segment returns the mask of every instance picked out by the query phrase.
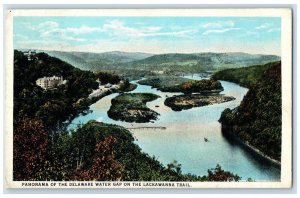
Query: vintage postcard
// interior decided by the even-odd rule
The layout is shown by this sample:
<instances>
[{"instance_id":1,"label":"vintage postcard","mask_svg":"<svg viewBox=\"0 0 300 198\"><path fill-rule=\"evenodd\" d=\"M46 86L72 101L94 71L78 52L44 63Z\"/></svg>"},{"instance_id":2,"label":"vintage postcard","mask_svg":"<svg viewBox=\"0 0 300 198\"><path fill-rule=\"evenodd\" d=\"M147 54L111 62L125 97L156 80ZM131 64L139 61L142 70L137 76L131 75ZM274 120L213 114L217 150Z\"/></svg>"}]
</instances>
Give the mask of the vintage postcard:
<instances>
[{"instance_id":1,"label":"vintage postcard","mask_svg":"<svg viewBox=\"0 0 300 198\"><path fill-rule=\"evenodd\" d=\"M6 16L6 51L5 178L6 188L291 188L292 181L292 22L290 9L107 9L73 10L62 9L8 10Z\"/></svg>"}]
</instances>

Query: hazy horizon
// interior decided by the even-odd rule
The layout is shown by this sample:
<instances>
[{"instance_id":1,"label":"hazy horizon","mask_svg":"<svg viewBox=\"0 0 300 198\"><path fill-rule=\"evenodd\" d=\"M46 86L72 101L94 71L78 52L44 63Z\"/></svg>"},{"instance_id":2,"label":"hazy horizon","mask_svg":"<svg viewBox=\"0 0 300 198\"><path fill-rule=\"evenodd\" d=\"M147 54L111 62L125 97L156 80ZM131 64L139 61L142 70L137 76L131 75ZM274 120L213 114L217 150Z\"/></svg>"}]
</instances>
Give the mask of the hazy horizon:
<instances>
[{"instance_id":1,"label":"hazy horizon","mask_svg":"<svg viewBox=\"0 0 300 198\"><path fill-rule=\"evenodd\" d=\"M52 51L65 51L82 52L99 53L115 51L130 52L137 52L155 54L178 53L233 53L238 52L254 54L264 54L281 56L281 22L279 17L49 17L19 16L14 18L14 49L32 49Z\"/></svg>"},{"instance_id":2,"label":"hazy horizon","mask_svg":"<svg viewBox=\"0 0 300 198\"><path fill-rule=\"evenodd\" d=\"M153 55L171 54L193 54L210 53L221 53L219 54L226 53L228 54L233 53L242 53L254 55L272 55L281 57L280 55L272 54L253 53L251 53L238 51L228 52L215 52L211 51L199 52L183 53L185 52L180 53L176 52L160 53L152 53L136 51L122 51L118 50L110 51L97 52L89 51L76 51L54 50L39 49L25 48L17 48L19 49L14 49L17 50L21 51L28 50L44 51L48 51L65 52L83 53L96 53L94 54L109 53L117 52L126 53L139 53Z\"/></svg>"}]
</instances>

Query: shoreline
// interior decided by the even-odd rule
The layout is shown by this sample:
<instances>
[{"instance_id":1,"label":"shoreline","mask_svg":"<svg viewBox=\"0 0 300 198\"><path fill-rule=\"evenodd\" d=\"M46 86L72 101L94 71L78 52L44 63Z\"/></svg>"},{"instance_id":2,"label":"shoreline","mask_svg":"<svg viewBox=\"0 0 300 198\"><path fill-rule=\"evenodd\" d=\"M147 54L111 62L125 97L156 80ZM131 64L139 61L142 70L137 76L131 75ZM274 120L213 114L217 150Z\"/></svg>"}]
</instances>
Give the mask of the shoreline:
<instances>
[{"instance_id":1,"label":"shoreline","mask_svg":"<svg viewBox=\"0 0 300 198\"><path fill-rule=\"evenodd\" d=\"M243 153L243 155L248 156L249 159L248 160L251 158L252 159L253 157L253 161L254 160L258 159L255 157L259 154L258 153L250 155L248 150L250 150L250 148L240 147L236 147L236 149L240 149L245 150L243 151L248 153ZM264 160L260 160L263 162L258 161L257 163L269 164L267 160L263 161ZM134 130L128 130L132 133L130 134L134 134L133 131ZM136 145L139 145L139 143L135 142ZM144 152L148 153L147 151ZM242 176L245 178L247 177ZM251 152L254 153L254 151ZM277 167L276 165L275 168ZM255 177L254 179L256 179ZM269 181L268 179L267 181ZM246 154L248 155L245 155ZM262 156L261 157L262 159Z\"/></svg>"},{"instance_id":2,"label":"shoreline","mask_svg":"<svg viewBox=\"0 0 300 198\"><path fill-rule=\"evenodd\" d=\"M164 105L169 107L174 111L188 110L189 109L211 105L220 104L222 103L231 101L236 99L235 97L229 96L213 94L209 95L197 94L184 94L182 95L178 95L166 98L164 102Z\"/></svg>"},{"instance_id":3,"label":"shoreline","mask_svg":"<svg viewBox=\"0 0 300 198\"><path fill-rule=\"evenodd\" d=\"M89 96L83 99L87 101L89 107L86 113L88 114L91 113L90 106L97 102L103 98L109 95L116 93L121 93L133 91L137 86L134 85L136 84L131 84L128 90L122 91L118 89L114 88L112 89L108 89L100 94L96 96L91 97ZM65 126L68 130L68 126L73 123L72 122L74 119L82 115L83 114L85 114L85 112L79 112L75 115L73 115L68 118L64 123Z\"/></svg>"},{"instance_id":4,"label":"shoreline","mask_svg":"<svg viewBox=\"0 0 300 198\"><path fill-rule=\"evenodd\" d=\"M111 104L110 108L107 113L108 117L109 117L114 120L118 120L133 123L131 122L140 123L147 123L158 119L158 117L160 114L146 106L146 103L155 100L161 96L149 93L124 93L120 95L119 95L111 100Z\"/></svg>"},{"instance_id":5,"label":"shoreline","mask_svg":"<svg viewBox=\"0 0 300 198\"><path fill-rule=\"evenodd\" d=\"M246 142L245 142L242 140L236 135L230 132L229 131L230 127L226 126L221 123L221 129L222 135L223 133L226 138L234 138L229 140L234 140L239 144L245 148L249 151L263 159L266 160L271 163L277 166L281 167L281 162L268 156L261 151L255 147Z\"/></svg>"}]
</instances>

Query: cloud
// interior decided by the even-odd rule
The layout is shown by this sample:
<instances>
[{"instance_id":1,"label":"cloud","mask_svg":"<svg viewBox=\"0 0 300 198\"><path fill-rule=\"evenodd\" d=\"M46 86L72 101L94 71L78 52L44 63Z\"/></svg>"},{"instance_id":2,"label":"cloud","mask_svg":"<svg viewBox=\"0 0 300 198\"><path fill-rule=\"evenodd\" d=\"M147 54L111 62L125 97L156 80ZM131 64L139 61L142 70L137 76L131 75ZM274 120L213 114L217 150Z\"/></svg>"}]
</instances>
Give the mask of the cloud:
<instances>
[{"instance_id":1,"label":"cloud","mask_svg":"<svg viewBox=\"0 0 300 198\"><path fill-rule=\"evenodd\" d=\"M44 31L46 32L41 32L40 37L46 39L51 39L58 38L62 40L75 41L81 42L86 41L86 39L75 37L68 34L67 33L65 30L61 29L53 29L55 30Z\"/></svg>"},{"instance_id":2,"label":"cloud","mask_svg":"<svg viewBox=\"0 0 300 198\"><path fill-rule=\"evenodd\" d=\"M269 23L263 23L265 24L261 24L260 26L255 27L255 29L267 29L271 27L273 25Z\"/></svg>"},{"instance_id":3,"label":"cloud","mask_svg":"<svg viewBox=\"0 0 300 198\"><path fill-rule=\"evenodd\" d=\"M25 28L31 30L37 30L37 27L32 25L30 22L23 22L21 25Z\"/></svg>"},{"instance_id":4,"label":"cloud","mask_svg":"<svg viewBox=\"0 0 300 198\"><path fill-rule=\"evenodd\" d=\"M223 33L234 30L238 30L241 28L235 28L235 23L232 21L218 21L220 22L216 22L206 23L201 26L206 29L209 29L202 33L202 35L207 35L213 33Z\"/></svg>"},{"instance_id":5,"label":"cloud","mask_svg":"<svg viewBox=\"0 0 300 198\"><path fill-rule=\"evenodd\" d=\"M86 39L74 37L72 36L63 35L61 38L65 40L72 41L82 42L86 41Z\"/></svg>"},{"instance_id":6,"label":"cloud","mask_svg":"<svg viewBox=\"0 0 300 198\"><path fill-rule=\"evenodd\" d=\"M205 51L214 51L218 52L235 51L240 51L260 53L276 53L280 53L280 38L275 31L281 31L277 27L277 23L272 20L261 21L261 18L256 19L254 23L247 23L241 24L230 18L211 18L209 22L198 19L178 21L172 20L165 21L158 19L152 20L135 20L124 18L114 18L104 17L100 20L96 19L89 21L91 19L82 20L75 24L73 19L69 23L67 19L60 19L46 18L42 21L38 20L14 20L19 23L14 30L14 46L18 48L27 48L70 51L82 51L99 52L120 50L121 51L137 51L153 53L168 53L172 52L185 53L191 53ZM274 39L271 37L274 33ZM272 23L273 26L267 25ZM219 41L221 36L222 42Z\"/></svg>"},{"instance_id":7,"label":"cloud","mask_svg":"<svg viewBox=\"0 0 300 198\"><path fill-rule=\"evenodd\" d=\"M30 30L38 32L40 38L44 39L55 40L53 39L82 42L88 40L84 38L79 38L79 34L83 36L86 34L97 33L103 33L112 38L122 38L127 39L135 38L156 37L169 36L187 38L191 38L191 34L197 32L196 28L191 28L191 27L183 29L182 28L176 29L169 29L169 31L163 31L163 28L160 26L147 26L144 23L137 26L128 26L123 22L119 20L111 20L99 26L91 26L83 25L79 27L61 27L60 24L54 21L46 21L36 25L29 23L24 24Z\"/></svg>"},{"instance_id":8,"label":"cloud","mask_svg":"<svg viewBox=\"0 0 300 198\"><path fill-rule=\"evenodd\" d=\"M27 22L23 23L23 26L28 29L32 31L38 32L40 37L44 40L47 39L50 41L56 39L67 41L73 41L82 42L87 40L85 39L76 37L78 36L76 35L83 34L84 34L96 32L102 32L103 30L102 28L96 27L83 26L79 27L73 27L61 28L59 23L58 23L54 21L46 21L33 26L31 23ZM20 35L13 35L17 38L22 39Z\"/></svg>"},{"instance_id":9,"label":"cloud","mask_svg":"<svg viewBox=\"0 0 300 198\"><path fill-rule=\"evenodd\" d=\"M60 28L58 23L43 23L38 25L39 29L40 37L44 39L56 39L58 38L62 40L72 41L83 42L87 40L85 39L77 37L76 36L76 35L89 33L102 31L101 28L91 27L86 26L82 26L78 28ZM43 27L45 28L40 28Z\"/></svg>"},{"instance_id":10,"label":"cloud","mask_svg":"<svg viewBox=\"0 0 300 198\"><path fill-rule=\"evenodd\" d=\"M223 33L234 30L240 30L240 28L227 28L225 29L214 29L208 30L202 33L202 35L207 35L213 33Z\"/></svg>"},{"instance_id":11,"label":"cloud","mask_svg":"<svg viewBox=\"0 0 300 198\"><path fill-rule=\"evenodd\" d=\"M56 22L52 21L45 21L47 22L40 23L37 27L37 29L47 28L51 29L56 28L60 25Z\"/></svg>"},{"instance_id":12,"label":"cloud","mask_svg":"<svg viewBox=\"0 0 300 198\"><path fill-rule=\"evenodd\" d=\"M141 29L137 29L125 26L124 23L118 20L113 20L103 25L103 27L106 31L110 31L110 34L113 35L133 36L139 36L141 32Z\"/></svg>"},{"instance_id":13,"label":"cloud","mask_svg":"<svg viewBox=\"0 0 300 198\"><path fill-rule=\"evenodd\" d=\"M57 33L64 34L73 34L77 35L81 34L85 34L97 32L101 32L105 31L101 28L97 27L82 26L77 28L72 27L64 28L58 28L42 31L41 31L44 37L45 36L52 34L59 34Z\"/></svg>"},{"instance_id":14,"label":"cloud","mask_svg":"<svg viewBox=\"0 0 300 198\"><path fill-rule=\"evenodd\" d=\"M16 38L23 40L26 40L30 37L20 34L13 34L13 37Z\"/></svg>"},{"instance_id":15,"label":"cloud","mask_svg":"<svg viewBox=\"0 0 300 198\"><path fill-rule=\"evenodd\" d=\"M174 36L185 37L190 33L195 32L195 30L187 30L175 31L161 32L162 28L158 26L147 26L149 27L144 26L136 28L131 27L127 26L122 22L118 20L113 20L103 25L103 29L112 35L132 37L146 37L165 36Z\"/></svg>"},{"instance_id":16,"label":"cloud","mask_svg":"<svg viewBox=\"0 0 300 198\"><path fill-rule=\"evenodd\" d=\"M235 25L233 21L219 21L221 22L216 22L206 23L201 26L204 28L217 28L230 27L234 27Z\"/></svg>"},{"instance_id":17,"label":"cloud","mask_svg":"<svg viewBox=\"0 0 300 198\"><path fill-rule=\"evenodd\" d=\"M188 37L187 33L188 34L196 31L194 30L182 30L184 31L169 32L165 32L149 33L143 34L144 37L157 36L177 36Z\"/></svg>"},{"instance_id":18,"label":"cloud","mask_svg":"<svg viewBox=\"0 0 300 198\"><path fill-rule=\"evenodd\" d=\"M161 28L162 27L157 27L153 26L147 27L143 26L138 28L135 28L127 26L122 22L118 20L113 20L103 25L103 29L112 35L119 35L131 37L140 37L149 35L153 35L158 32Z\"/></svg>"},{"instance_id":19,"label":"cloud","mask_svg":"<svg viewBox=\"0 0 300 198\"><path fill-rule=\"evenodd\" d=\"M97 27L82 26L78 28L71 27L63 29L61 30L67 33L80 34L85 34L97 32L102 32L104 31L103 28Z\"/></svg>"},{"instance_id":20,"label":"cloud","mask_svg":"<svg viewBox=\"0 0 300 198\"><path fill-rule=\"evenodd\" d=\"M274 32L280 31L282 29L278 28L273 28L268 30L269 33Z\"/></svg>"},{"instance_id":21,"label":"cloud","mask_svg":"<svg viewBox=\"0 0 300 198\"><path fill-rule=\"evenodd\" d=\"M260 26L255 27L255 29L260 30L264 30L268 32L269 33L281 31L281 28L274 28L272 24L268 23L263 23L265 24L261 24Z\"/></svg>"},{"instance_id":22,"label":"cloud","mask_svg":"<svg viewBox=\"0 0 300 198\"><path fill-rule=\"evenodd\" d=\"M29 22L25 22L21 24L25 27L24 28L30 29L28 30L39 31L43 29L51 29L56 28L60 25L56 22L52 21L46 21L41 23L40 23L37 25L33 25Z\"/></svg>"}]
</instances>

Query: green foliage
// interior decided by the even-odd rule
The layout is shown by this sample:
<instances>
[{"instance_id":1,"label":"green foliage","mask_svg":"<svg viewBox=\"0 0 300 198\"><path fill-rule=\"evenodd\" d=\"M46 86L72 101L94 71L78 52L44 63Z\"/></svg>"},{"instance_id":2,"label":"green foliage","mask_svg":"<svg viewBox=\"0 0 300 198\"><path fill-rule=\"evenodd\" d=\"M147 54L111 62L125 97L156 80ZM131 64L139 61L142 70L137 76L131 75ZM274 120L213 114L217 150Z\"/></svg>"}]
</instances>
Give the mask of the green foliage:
<instances>
[{"instance_id":1,"label":"green foliage","mask_svg":"<svg viewBox=\"0 0 300 198\"><path fill-rule=\"evenodd\" d=\"M200 107L208 105L217 104L218 104L236 99L234 97L221 95L216 94L212 95L200 94L186 94L182 95L178 95L169 97L165 99L164 104L169 107L174 111L179 111L189 109L196 107Z\"/></svg>"},{"instance_id":2,"label":"green foliage","mask_svg":"<svg viewBox=\"0 0 300 198\"><path fill-rule=\"evenodd\" d=\"M118 174L107 175L105 180L111 180L112 176L115 180L132 181L206 181L210 178L212 182L214 178L206 176L199 176L188 174L182 174L181 165L176 161L172 162L165 167L154 157L151 157L147 154L142 152L140 147L135 144L132 134L124 128L116 125L101 123L95 121L91 121L69 134L61 133L55 142L56 148L56 156L61 156L60 161L68 164L69 168L64 170L70 172L64 176L64 180L73 180L74 177L80 180L97 180L98 173L104 173L103 171L107 169L113 173L117 173L121 170L122 177ZM234 181L229 178L237 178L233 174L223 171L218 165L218 170L214 174L216 179L219 174L224 175L218 177L227 178L226 181ZM95 149L99 143L104 144L106 149L99 149L105 152L99 152L99 150ZM99 163L102 157L109 159ZM108 139L114 139L112 144L109 143ZM104 166L107 168L99 169L100 166ZM112 166L107 166L109 161ZM97 174L91 174L94 170ZM62 165L63 167L67 167L67 165ZM114 169L109 169L114 167Z\"/></svg>"},{"instance_id":3,"label":"green foliage","mask_svg":"<svg viewBox=\"0 0 300 198\"><path fill-rule=\"evenodd\" d=\"M86 111L88 108L89 104L83 102L79 103L78 101L83 100L88 97L92 90L93 89L97 88L98 84L93 73L88 71L82 71L56 58L51 57L44 53L39 53L35 55L35 59L29 62L22 52L15 50L14 55L14 120L16 121L24 117L37 117L41 119L47 128L55 126L59 123L68 119L71 117L78 115L78 113ZM35 83L38 78L46 76L54 76L52 75L61 76L67 81L67 84L52 90L44 90Z\"/></svg>"},{"instance_id":4,"label":"green foliage","mask_svg":"<svg viewBox=\"0 0 300 198\"><path fill-rule=\"evenodd\" d=\"M154 70L163 71L180 72L184 73L191 72L201 72L214 70L218 70L228 68L235 68L244 67L256 64L266 63L272 61L276 61L280 60L280 57L272 55L257 55L242 53L199 53L187 54L171 53L169 54L162 54L154 55L144 59L140 60L133 61L128 63L122 63L115 67L115 69L122 67L132 68L131 69L137 70L156 71Z\"/></svg>"},{"instance_id":5,"label":"green foliage","mask_svg":"<svg viewBox=\"0 0 300 198\"><path fill-rule=\"evenodd\" d=\"M248 67L233 69L228 69L216 72L212 77L212 79L215 79L229 81L236 83L249 88L253 86L259 81L262 79L264 72L275 65L279 64L280 62L276 61L278 62L274 62L268 63L264 65L257 65Z\"/></svg>"},{"instance_id":6,"label":"green foliage","mask_svg":"<svg viewBox=\"0 0 300 198\"><path fill-rule=\"evenodd\" d=\"M13 176L14 180L38 180L42 179L41 174L44 169L44 163L46 160L46 155L48 144L48 135L41 120L35 119L24 118L19 122L18 122L17 126L14 130L13 139Z\"/></svg>"},{"instance_id":7,"label":"green foliage","mask_svg":"<svg viewBox=\"0 0 300 198\"><path fill-rule=\"evenodd\" d=\"M77 67L84 70L89 70L96 71L109 70L122 71L122 73L126 73L129 71L137 72L142 71L142 73L157 71L163 71L166 73L176 73L201 72L211 70L217 70L229 68L235 68L244 67L257 64L263 64L268 62L280 60L280 57L272 55L260 55L241 53L204 53L182 54L178 53L162 54L155 55L143 53L132 53L116 51L114 52L97 53L77 52L46 51L50 55L56 57Z\"/></svg>"},{"instance_id":8,"label":"green foliage","mask_svg":"<svg viewBox=\"0 0 300 198\"><path fill-rule=\"evenodd\" d=\"M214 177L210 176L210 171L208 176L199 176L188 174L182 174L181 165L176 160L165 167L154 157L142 152L140 147L135 144L132 134L124 128L119 126L91 121L84 125L79 127L74 131L56 133L51 143L47 141L47 134L43 129L42 122L38 120L24 120L19 126L14 135L14 180L55 181L83 180L88 181L94 180L111 181L121 180L126 181L214 181L214 179L225 178L224 181L232 181L233 174L223 171L218 165L218 170L213 173Z\"/></svg>"},{"instance_id":9,"label":"green foliage","mask_svg":"<svg viewBox=\"0 0 300 198\"><path fill-rule=\"evenodd\" d=\"M114 74L107 72L96 72L95 75L101 82L103 84L111 83L112 84L116 84L120 82L120 80L121 80L119 75Z\"/></svg>"},{"instance_id":10,"label":"green foliage","mask_svg":"<svg viewBox=\"0 0 300 198\"><path fill-rule=\"evenodd\" d=\"M134 143L134 139L130 132L122 127L91 121L74 131L67 132L62 129L63 122L87 110L90 102L86 99L90 92L98 86L97 78L92 72L79 70L60 60L49 56L44 53L38 53L32 61L28 61L22 52L15 50L14 55L14 117L13 146L14 150L13 157L13 171L14 180L52 181L81 180L114 180L137 181L206 181L206 177L197 176L189 174L185 175L181 173L181 165L174 162L165 167L152 157L142 152L140 148ZM37 78L54 75L61 76L69 82L52 90L44 90L35 84ZM158 98L154 95L142 95L136 98L128 95L119 96L136 103L143 103Z\"/></svg>"},{"instance_id":11,"label":"green foliage","mask_svg":"<svg viewBox=\"0 0 300 198\"><path fill-rule=\"evenodd\" d=\"M112 105L111 106L108 112L108 116L113 119L118 120L120 120L128 122L140 122L138 123L148 122L152 120L155 120L159 114L156 112L150 109L146 106L146 103L154 100L158 98L159 96L149 93L124 93L119 95L115 98L111 100Z\"/></svg>"},{"instance_id":12,"label":"green foliage","mask_svg":"<svg viewBox=\"0 0 300 198\"><path fill-rule=\"evenodd\" d=\"M202 93L214 91L215 92L219 92L223 90L223 88L220 82L216 80L210 80L206 79L200 80L190 80L186 78L179 77L173 76L161 76L157 77L152 77L138 81L139 84L152 86L152 87L164 92L180 92L187 93L204 92Z\"/></svg>"},{"instance_id":13,"label":"green foliage","mask_svg":"<svg viewBox=\"0 0 300 198\"><path fill-rule=\"evenodd\" d=\"M140 80L138 82L139 84L144 85L148 85L158 89L162 91L162 90L174 87L182 83L189 81L189 79L175 76L159 76L155 77L150 77L146 79Z\"/></svg>"},{"instance_id":14,"label":"green foliage","mask_svg":"<svg viewBox=\"0 0 300 198\"><path fill-rule=\"evenodd\" d=\"M112 67L118 67L119 64L129 62L146 58L150 56L151 56L151 54L143 53L139 53L123 52L117 51L100 53L82 52L72 52L52 51L47 51L45 52L51 56L56 57L74 66L83 70L88 70L97 71L106 69L110 69Z\"/></svg>"},{"instance_id":15,"label":"green foliage","mask_svg":"<svg viewBox=\"0 0 300 198\"><path fill-rule=\"evenodd\" d=\"M128 79L125 79L123 83L120 84L119 89L120 92L129 92L134 90L135 88L136 90L137 85L135 84L130 83Z\"/></svg>"},{"instance_id":16,"label":"green foliage","mask_svg":"<svg viewBox=\"0 0 300 198\"><path fill-rule=\"evenodd\" d=\"M144 103L155 100L155 99L159 98L159 96L151 93L124 93L119 95L113 99L112 100L112 104L119 102L134 103L136 103L140 102Z\"/></svg>"},{"instance_id":17,"label":"green foliage","mask_svg":"<svg viewBox=\"0 0 300 198\"><path fill-rule=\"evenodd\" d=\"M204 79L202 80L191 80L183 83L179 85L180 89L182 90L182 92L186 93L203 92L215 90L219 90L222 91L223 89L223 88L220 82L216 80L212 80Z\"/></svg>"},{"instance_id":18,"label":"green foliage","mask_svg":"<svg viewBox=\"0 0 300 198\"><path fill-rule=\"evenodd\" d=\"M123 168L121 164L117 161L115 159L115 149L114 147L116 143L116 139L112 136L108 136L103 140L96 144L95 153L93 159L94 162L90 168L86 170L76 170L75 177L74 175L74 180L79 181L77 180L92 181L118 181L122 179L123 172Z\"/></svg>"},{"instance_id":19,"label":"green foliage","mask_svg":"<svg viewBox=\"0 0 300 198\"><path fill-rule=\"evenodd\" d=\"M257 76L257 83L251 87L238 108L233 110L227 109L222 113L220 120L223 126L223 128L236 135L243 141L257 148L265 154L276 160L281 160L281 126L282 122L281 118L282 114L281 110L282 106L281 95L281 62L275 62L264 66L268 68L261 76L262 77Z\"/></svg>"},{"instance_id":20,"label":"green foliage","mask_svg":"<svg viewBox=\"0 0 300 198\"><path fill-rule=\"evenodd\" d=\"M216 181L220 182L233 181L238 181L242 178L237 175L235 175L227 171L222 170L221 166L218 163L216 167L209 170L208 171L208 175L204 178L208 181Z\"/></svg>"}]
</instances>

